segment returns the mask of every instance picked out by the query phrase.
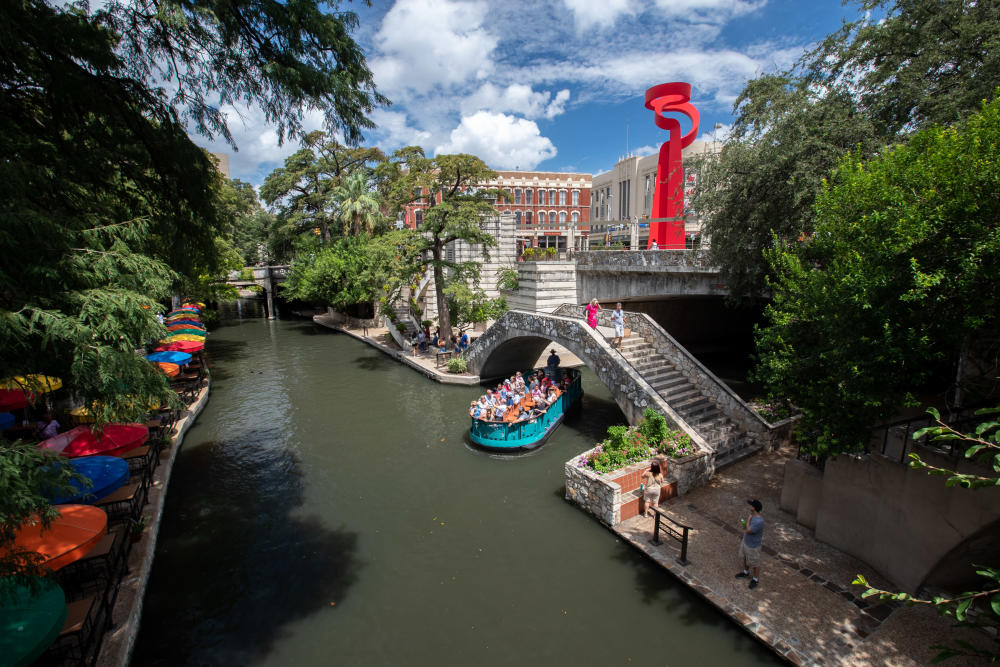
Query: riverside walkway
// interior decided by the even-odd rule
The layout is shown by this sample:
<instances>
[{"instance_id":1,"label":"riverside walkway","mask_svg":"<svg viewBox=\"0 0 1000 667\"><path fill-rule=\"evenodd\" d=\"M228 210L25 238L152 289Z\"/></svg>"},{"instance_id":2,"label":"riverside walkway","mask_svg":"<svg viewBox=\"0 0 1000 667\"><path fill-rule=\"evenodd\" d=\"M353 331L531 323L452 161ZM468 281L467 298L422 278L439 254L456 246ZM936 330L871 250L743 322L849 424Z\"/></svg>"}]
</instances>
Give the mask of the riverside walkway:
<instances>
[{"instance_id":1,"label":"riverside walkway","mask_svg":"<svg viewBox=\"0 0 1000 667\"><path fill-rule=\"evenodd\" d=\"M717 472L709 482L663 505L673 518L692 527L686 566L677 564L678 543L665 538L658 547L650 543L653 527L652 518L633 517L612 530L791 664L907 667L927 664L936 652L929 647L956 639L973 639L979 636L969 630L952 628L951 621L926 608L893 606L875 600L860 600L861 588L850 585L856 574L864 574L873 585L893 590L892 585L859 560L816 540L810 532L778 508L785 462L794 453L787 448L756 453ZM748 498L760 498L766 523L760 586L751 592L745 579L737 579L738 518L746 515ZM441 382L476 384L479 376L451 374L436 367L434 354L415 357L399 348L385 329L346 329L320 314L313 321L356 338ZM959 657L948 662L957 667L982 663ZM565 366L581 362L559 348Z\"/></svg>"}]
</instances>

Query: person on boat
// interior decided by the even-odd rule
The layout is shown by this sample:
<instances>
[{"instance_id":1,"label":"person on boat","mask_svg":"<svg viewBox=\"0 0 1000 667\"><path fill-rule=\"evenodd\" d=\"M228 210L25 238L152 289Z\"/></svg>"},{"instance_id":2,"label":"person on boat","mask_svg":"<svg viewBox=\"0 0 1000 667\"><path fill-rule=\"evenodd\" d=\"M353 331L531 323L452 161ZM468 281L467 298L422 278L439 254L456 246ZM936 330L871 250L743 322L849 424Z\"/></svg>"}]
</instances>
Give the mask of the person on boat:
<instances>
[{"instance_id":1,"label":"person on boat","mask_svg":"<svg viewBox=\"0 0 1000 667\"><path fill-rule=\"evenodd\" d=\"M505 414L507 410L507 407L503 402L495 407L493 414L493 419L497 421L502 421Z\"/></svg>"},{"instance_id":2,"label":"person on boat","mask_svg":"<svg viewBox=\"0 0 1000 667\"><path fill-rule=\"evenodd\" d=\"M477 401L471 401L469 412L471 417L475 418L479 418L480 410Z\"/></svg>"},{"instance_id":3,"label":"person on boat","mask_svg":"<svg viewBox=\"0 0 1000 667\"><path fill-rule=\"evenodd\" d=\"M560 359L556 352L557 351L553 348L547 360L546 370L545 373L547 378L554 378L558 376L559 370Z\"/></svg>"},{"instance_id":4,"label":"person on boat","mask_svg":"<svg viewBox=\"0 0 1000 667\"><path fill-rule=\"evenodd\" d=\"M654 460L650 465L650 469L643 473L641 479L641 483L644 487L643 496L644 506L642 510L644 516L651 517L654 513L651 509L658 506L661 485L664 479L659 462Z\"/></svg>"},{"instance_id":5,"label":"person on boat","mask_svg":"<svg viewBox=\"0 0 1000 667\"><path fill-rule=\"evenodd\" d=\"M597 329L597 313L601 308L596 298L594 298L585 308L587 323L592 329Z\"/></svg>"}]
</instances>

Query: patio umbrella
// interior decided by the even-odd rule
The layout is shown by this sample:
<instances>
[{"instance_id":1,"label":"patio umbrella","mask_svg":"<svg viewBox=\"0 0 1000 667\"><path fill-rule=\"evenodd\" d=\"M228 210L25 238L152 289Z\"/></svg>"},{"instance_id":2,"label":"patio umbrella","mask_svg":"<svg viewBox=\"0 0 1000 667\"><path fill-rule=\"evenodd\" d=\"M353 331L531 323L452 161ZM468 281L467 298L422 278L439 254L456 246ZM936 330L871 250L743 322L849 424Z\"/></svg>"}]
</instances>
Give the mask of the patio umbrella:
<instances>
[{"instance_id":1,"label":"patio umbrella","mask_svg":"<svg viewBox=\"0 0 1000 667\"><path fill-rule=\"evenodd\" d=\"M86 438L92 435L87 426L79 426L42 441L37 445L41 449L60 453L74 441L79 438Z\"/></svg>"},{"instance_id":2,"label":"patio umbrella","mask_svg":"<svg viewBox=\"0 0 1000 667\"><path fill-rule=\"evenodd\" d=\"M189 335L198 337L203 338L207 336L207 332L203 329L191 328L184 329L179 329L173 330L169 333L168 337L172 336L183 335Z\"/></svg>"},{"instance_id":3,"label":"patio umbrella","mask_svg":"<svg viewBox=\"0 0 1000 667\"><path fill-rule=\"evenodd\" d=\"M202 325L189 320L185 320L175 324L168 325L167 328L170 331L174 331L188 329L194 329L204 331L207 329Z\"/></svg>"},{"instance_id":4,"label":"patio umbrella","mask_svg":"<svg viewBox=\"0 0 1000 667\"><path fill-rule=\"evenodd\" d=\"M14 415L8 412L2 412L0 415L0 431L2 431L12 427L15 423L15 419Z\"/></svg>"},{"instance_id":5,"label":"patio umbrella","mask_svg":"<svg viewBox=\"0 0 1000 667\"><path fill-rule=\"evenodd\" d=\"M168 377L176 377L180 372L180 367L178 364L163 362L155 362L160 371L164 373Z\"/></svg>"},{"instance_id":6,"label":"patio umbrella","mask_svg":"<svg viewBox=\"0 0 1000 667\"><path fill-rule=\"evenodd\" d=\"M182 324L188 324L200 327L205 325L197 318L189 316L180 316L172 319L168 319L165 323L167 327Z\"/></svg>"},{"instance_id":7,"label":"patio umbrella","mask_svg":"<svg viewBox=\"0 0 1000 667\"><path fill-rule=\"evenodd\" d=\"M10 390L2 389L0 392L0 410L6 411L20 409L26 407L28 403L28 397L23 390Z\"/></svg>"},{"instance_id":8,"label":"patio umbrella","mask_svg":"<svg viewBox=\"0 0 1000 667\"><path fill-rule=\"evenodd\" d=\"M198 342L203 343L205 339L204 336L198 336L187 334L175 334L177 335L172 335L158 341L163 344L168 344L178 342Z\"/></svg>"},{"instance_id":9,"label":"patio umbrella","mask_svg":"<svg viewBox=\"0 0 1000 667\"><path fill-rule=\"evenodd\" d=\"M51 570L57 570L85 556L101 539L107 533L107 516L103 509L87 505L61 505L57 507L61 515L51 523L49 528L44 530L40 522L33 525L22 524L14 541L14 546L39 553L43 559L41 565Z\"/></svg>"},{"instance_id":10,"label":"patio umbrella","mask_svg":"<svg viewBox=\"0 0 1000 667\"><path fill-rule=\"evenodd\" d=\"M129 477L128 461L115 456L89 456L56 463L56 465L66 465L92 482L89 489L75 479L70 482L73 490L60 495L50 490L43 490L43 494L54 504L78 503L83 504L92 504L109 495L125 484Z\"/></svg>"},{"instance_id":11,"label":"patio umbrella","mask_svg":"<svg viewBox=\"0 0 1000 667\"><path fill-rule=\"evenodd\" d=\"M162 352L157 352L147 355L146 359L155 363L165 363L183 365L188 363L192 360L192 355L188 353L175 351L166 351Z\"/></svg>"},{"instance_id":12,"label":"patio umbrella","mask_svg":"<svg viewBox=\"0 0 1000 667\"><path fill-rule=\"evenodd\" d=\"M148 429L144 424L134 423L106 424L99 437L87 426L87 433L75 438L60 451L62 455L71 458L96 455L121 455L145 443L149 438Z\"/></svg>"},{"instance_id":13,"label":"patio umbrella","mask_svg":"<svg viewBox=\"0 0 1000 667\"><path fill-rule=\"evenodd\" d=\"M21 667L32 664L47 648L53 644L60 633L67 617L67 606L64 593L60 586L51 578L39 579L39 590L34 595L29 587L9 581L3 583L6 601L0 608L0 655L4 656L5 664Z\"/></svg>"},{"instance_id":14,"label":"patio umbrella","mask_svg":"<svg viewBox=\"0 0 1000 667\"><path fill-rule=\"evenodd\" d=\"M16 376L0 380L0 389L30 391L28 392L45 393L57 390L62 387L62 380L57 377L34 374L24 376Z\"/></svg>"},{"instance_id":15,"label":"patio umbrella","mask_svg":"<svg viewBox=\"0 0 1000 667\"><path fill-rule=\"evenodd\" d=\"M178 341L158 346L154 351L177 351L191 353L204 350L204 342L184 341Z\"/></svg>"}]
</instances>

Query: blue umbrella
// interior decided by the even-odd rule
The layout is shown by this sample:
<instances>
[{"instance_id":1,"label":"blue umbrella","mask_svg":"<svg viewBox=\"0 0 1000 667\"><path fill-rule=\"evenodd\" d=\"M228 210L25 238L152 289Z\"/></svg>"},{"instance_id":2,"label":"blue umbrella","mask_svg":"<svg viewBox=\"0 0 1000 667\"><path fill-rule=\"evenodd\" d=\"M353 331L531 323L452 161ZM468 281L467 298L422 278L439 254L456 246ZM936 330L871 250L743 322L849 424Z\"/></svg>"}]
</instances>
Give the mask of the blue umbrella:
<instances>
[{"instance_id":1,"label":"blue umbrella","mask_svg":"<svg viewBox=\"0 0 1000 667\"><path fill-rule=\"evenodd\" d=\"M15 423L15 418L13 414L6 412L2 412L0 415L0 431L2 431L12 427Z\"/></svg>"},{"instance_id":2,"label":"blue umbrella","mask_svg":"<svg viewBox=\"0 0 1000 667\"><path fill-rule=\"evenodd\" d=\"M164 351L160 352L156 352L146 356L146 359L153 362L158 362L171 363L181 365L189 363L192 358L192 354L176 351Z\"/></svg>"},{"instance_id":3,"label":"blue umbrella","mask_svg":"<svg viewBox=\"0 0 1000 667\"><path fill-rule=\"evenodd\" d=\"M74 471L91 480L92 484L91 488L86 488L80 483L74 480L71 484L75 491L60 495L47 491L43 491L53 504L92 504L109 495L122 486L129 478L128 462L121 458L113 456L87 456L59 462L59 464L71 466Z\"/></svg>"}]
</instances>

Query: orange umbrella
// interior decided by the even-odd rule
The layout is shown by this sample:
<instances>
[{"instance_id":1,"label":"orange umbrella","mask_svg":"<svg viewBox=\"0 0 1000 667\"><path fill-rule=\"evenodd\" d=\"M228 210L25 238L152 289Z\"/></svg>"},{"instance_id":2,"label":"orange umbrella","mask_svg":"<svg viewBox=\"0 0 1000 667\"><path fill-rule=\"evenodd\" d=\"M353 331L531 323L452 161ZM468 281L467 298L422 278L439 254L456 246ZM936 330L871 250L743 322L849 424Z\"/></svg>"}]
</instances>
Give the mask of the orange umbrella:
<instances>
[{"instance_id":1,"label":"orange umbrella","mask_svg":"<svg viewBox=\"0 0 1000 667\"><path fill-rule=\"evenodd\" d=\"M165 362L156 362L156 364L163 373L169 377L175 377L179 374L180 370L180 366L177 364Z\"/></svg>"},{"instance_id":2,"label":"orange umbrella","mask_svg":"<svg viewBox=\"0 0 1000 667\"><path fill-rule=\"evenodd\" d=\"M52 570L57 570L85 556L107 533L107 516L103 509L86 505L59 505L60 516L52 522L48 530L43 530L40 522L34 525L22 525L14 542L15 546L39 553L44 558L42 565Z\"/></svg>"},{"instance_id":3,"label":"orange umbrella","mask_svg":"<svg viewBox=\"0 0 1000 667\"><path fill-rule=\"evenodd\" d=\"M188 329L198 329L205 330L205 327L194 324L188 323L181 323L179 324L174 324L167 327L168 330L172 331Z\"/></svg>"}]
</instances>

